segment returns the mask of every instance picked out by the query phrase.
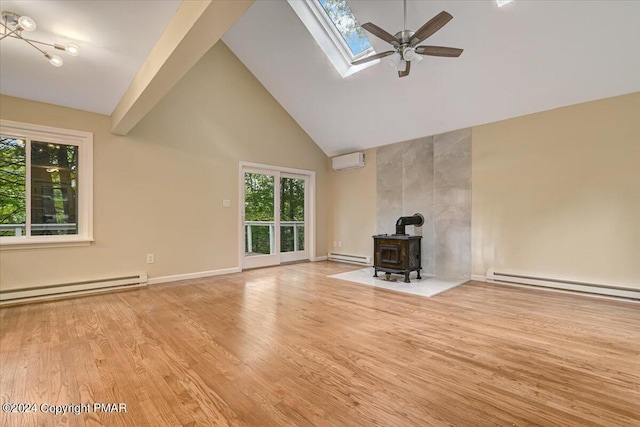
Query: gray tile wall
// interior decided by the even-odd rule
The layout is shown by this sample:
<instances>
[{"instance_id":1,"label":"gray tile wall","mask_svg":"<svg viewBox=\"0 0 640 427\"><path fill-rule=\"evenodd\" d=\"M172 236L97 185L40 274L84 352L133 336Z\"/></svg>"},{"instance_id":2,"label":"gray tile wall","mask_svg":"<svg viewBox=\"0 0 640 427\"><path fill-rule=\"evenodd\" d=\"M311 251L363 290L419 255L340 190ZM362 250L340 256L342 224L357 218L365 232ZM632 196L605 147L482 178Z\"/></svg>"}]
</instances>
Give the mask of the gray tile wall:
<instances>
[{"instance_id":1,"label":"gray tile wall","mask_svg":"<svg viewBox=\"0 0 640 427\"><path fill-rule=\"evenodd\" d=\"M393 233L395 229L394 224L398 217L402 216L403 210L403 192L398 190L403 188L403 158L402 153L403 147L400 143L378 148L376 155L377 202L377 230L378 234Z\"/></svg>"},{"instance_id":2,"label":"gray tile wall","mask_svg":"<svg viewBox=\"0 0 640 427\"><path fill-rule=\"evenodd\" d=\"M471 128L394 144L378 148L377 153L377 233L395 233L395 223L399 217L421 213L425 218L425 224L421 227L407 226L407 233L422 235L422 261L423 273L446 277L469 277L471 270L470 246L471 198Z\"/></svg>"},{"instance_id":3,"label":"gray tile wall","mask_svg":"<svg viewBox=\"0 0 640 427\"><path fill-rule=\"evenodd\" d=\"M471 273L471 128L434 136L435 208L434 214L436 239L435 244L435 275L446 277L464 277L469 278Z\"/></svg>"}]
</instances>

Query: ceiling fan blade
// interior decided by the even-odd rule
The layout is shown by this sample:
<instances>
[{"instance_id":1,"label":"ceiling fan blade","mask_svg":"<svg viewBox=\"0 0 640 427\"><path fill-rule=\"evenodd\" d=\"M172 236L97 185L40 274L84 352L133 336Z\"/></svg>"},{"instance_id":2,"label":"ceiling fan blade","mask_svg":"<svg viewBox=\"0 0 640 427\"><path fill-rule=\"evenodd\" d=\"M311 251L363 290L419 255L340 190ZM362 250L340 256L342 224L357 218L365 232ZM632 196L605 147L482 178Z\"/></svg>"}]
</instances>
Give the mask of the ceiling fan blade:
<instances>
[{"instance_id":1,"label":"ceiling fan blade","mask_svg":"<svg viewBox=\"0 0 640 427\"><path fill-rule=\"evenodd\" d=\"M449 47L431 46L419 46L415 48L415 52L424 55L446 57L459 57L463 51L463 49Z\"/></svg>"},{"instance_id":2,"label":"ceiling fan blade","mask_svg":"<svg viewBox=\"0 0 640 427\"><path fill-rule=\"evenodd\" d=\"M372 23L364 23L361 27L372 34L381 39L395 46L399 46L399 41L393 36L389 33Z\"/></svg>"},{"instance_id":3,"label":"ceiling fan blade","mask_svg":"<svg viewBox=\"0 0 640 427\"><path fill-rule=\"evenodd\" d=\"M395 51L387 51L358 60L351 62L351 65L358 65L372 61L376 59L382 58L391 55L395 53Z\"/></svg>"},{"instance_id":4,"label":"ceiling fan blade","mask_svg":"<svg viewBox=\"0 0 640 427\"><path fill-rule=\"evenodd\" d=\"M398 71L398 75L400 78L408 76L410 72L411 65L411 61L406 61L406 69L403 71Z\"/></svg>"},{"instance_id":5,"label":"ceiling fan blade","mask_svg":"<svg viewBox=\"0 0 640 427\"><path fill-rule=\"evenodd\" d=\"M410 41L410 45L414 46L431 36L449 22L454 17L445 11L442 11L437 15L429 21L423 25L420 29L416 31L414 35Z\"/></svg>"}]
</instances>

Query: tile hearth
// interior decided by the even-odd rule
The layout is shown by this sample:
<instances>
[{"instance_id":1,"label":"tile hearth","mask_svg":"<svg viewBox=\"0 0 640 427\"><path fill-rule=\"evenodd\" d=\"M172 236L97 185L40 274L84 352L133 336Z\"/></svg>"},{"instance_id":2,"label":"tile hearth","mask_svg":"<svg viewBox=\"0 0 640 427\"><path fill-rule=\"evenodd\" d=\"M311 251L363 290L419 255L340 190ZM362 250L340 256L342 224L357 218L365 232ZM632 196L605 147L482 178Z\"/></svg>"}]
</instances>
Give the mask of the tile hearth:
<instances>
[{"instance_id":1,"label":"tile hearth","mask_svg":"<svg viewBox=\"0 0 640 427\"><path fill-rule=\"evenodd\" d=\"M460 285L468 281L467 279L455 279L429 276L422 273L422 279L416 279L415 273L411 273L411 283L404 283L401 275L391 275L391 279L397 279L397 281L386 281L384 273L380 273L378 278L373 277L374 271L373 267L327 276L329 277L356 283L404 293L422 296L431 297Z\"/></svg>"}]
</instances>

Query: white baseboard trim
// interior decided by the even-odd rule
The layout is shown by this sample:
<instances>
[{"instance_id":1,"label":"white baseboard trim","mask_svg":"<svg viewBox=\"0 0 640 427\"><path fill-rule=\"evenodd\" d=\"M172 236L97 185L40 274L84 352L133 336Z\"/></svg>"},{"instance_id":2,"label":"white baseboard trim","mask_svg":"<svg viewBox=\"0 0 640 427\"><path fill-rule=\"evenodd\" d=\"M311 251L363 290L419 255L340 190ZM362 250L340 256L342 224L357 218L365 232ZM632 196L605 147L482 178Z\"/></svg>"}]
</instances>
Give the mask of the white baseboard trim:
<instances>
[{"instance_id":1,"label":"white baseboard trim","mask_svg":"<svg viewBox=\"0 0 640 427\"><path fill-rule=\"evenodd\" d=\"M606 300L617 301L622 301L630 303L640 304L640 300L625 297L610 295L592 293L580 292L558 288L545 287L526 284L490 281L489 280L485 283L492 285L514 287L531 290L532 289L538 290L544 292L572 295L578 295L583 297Z\"/></svg>"},{"instance_id":2,"label":"white baseboard trim","mask_svg":"<svg viewBox=\"0 0 640 427\"><path fill-rule=\"evenodd\" d=\"M148 278L146 273L140 273L136 274L124 275L114 277L105 277L97 279L89 279L82 281L52 284L26 288L0 290L0 306L10 305L51 300L63 298L70 298L75 296L88 295L104 292L110 292L116 290L128 289L146 286Z\"/></svg>"},{"instance_id":3,"label":"white baseboard trim","mask_svg":"<svg viewBox=\"0 0 640 427\"><path fill-rule=\"evenodd\" d=\"M487 282L490 283L513 285L524 285L530 287L535 287L541 289L550 289L576 293L584 295L592 295L609 297L621 299L640 301L640 289L636 289L625 286L603 284L587 282L561 278L546 278L523 274L503 271L498 273L490 269L487 273Z\"/></svg>"},{"instance_id":4,"label":"white baseboard trim","mask_svg":"<svg viewBox=\"0 0 640 427\"><path fill-rule=\"evenodd\" d=\"M336 253L330 252L328 255L328 260L333 261L346 263L367 266L372 266L372 257L368 256L348 254Z\"/></svg>"},{"instance_id":5,"label":"white baseboard trim","mask_svg":"<svg viewBox=\"0 0 640 427\"><path fill-rule=\"evenodd\" d=\"M328 257L326 256L319 256L309 260L313 261L311 262L327 261Z\"/></svg>"},{"instance_id":6,"label":"white baseboard trim","mask_svg":"<svg viewBox=\"0 0 640 427\"><path fill-rule=\"evenodd\" d=\"M476 275L472 274L470 277L470 280L474 281L487 282L487 280L486 276L482 275Z\"/></svg>"},{"instance_id":7,"label":"white baseboard trim","mask_svg":"<svg viewBox=\"0 0 640 427\"><path fill-rule=\"evenodd\" d=\"M189 273L151 278L148 279L148 285L152 285L177 281L184 280L208 277L230 274L234 273L238 273L242 271L242 269L238 267L229 268L223 269Z\"/></svg>"},{"instance_id":8,"label":"white baseboard trim","mask_svg":"<svg viewBox=\"0 0 640 427\"><path fill-rule=\"evenodd\" d=\"M59 294L29 297L18 300L6 301L0 302L1 307L7 306L20 305L30 303L56 301L54 300L74 298L84 296L91 296L100 294L135 289L147 286L147 283L142 284L119 286L108 288L91 289L87 290L73 292L72 294Z\"/></svg>"}]
</instances>

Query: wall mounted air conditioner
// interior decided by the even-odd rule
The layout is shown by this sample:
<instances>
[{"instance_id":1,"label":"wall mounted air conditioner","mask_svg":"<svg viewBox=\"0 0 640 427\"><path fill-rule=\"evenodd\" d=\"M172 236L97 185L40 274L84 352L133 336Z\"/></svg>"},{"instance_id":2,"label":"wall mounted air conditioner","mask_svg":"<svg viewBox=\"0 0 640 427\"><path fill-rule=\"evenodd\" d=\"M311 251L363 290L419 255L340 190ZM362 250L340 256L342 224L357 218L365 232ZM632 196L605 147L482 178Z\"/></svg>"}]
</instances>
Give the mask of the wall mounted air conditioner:
<instances>
[{"instance_id":1,"label":"wall mounted air conditioner","mask_svg":"<svg viewBox=\"0 0 640 427\"><path fill-rule=\"evenodd\" d=\"M358 152L335 157L332 158L332 168L337 171L347 169L364 167L365 164L364 159L364 152Z\"/></svg>"}]
</instances>

